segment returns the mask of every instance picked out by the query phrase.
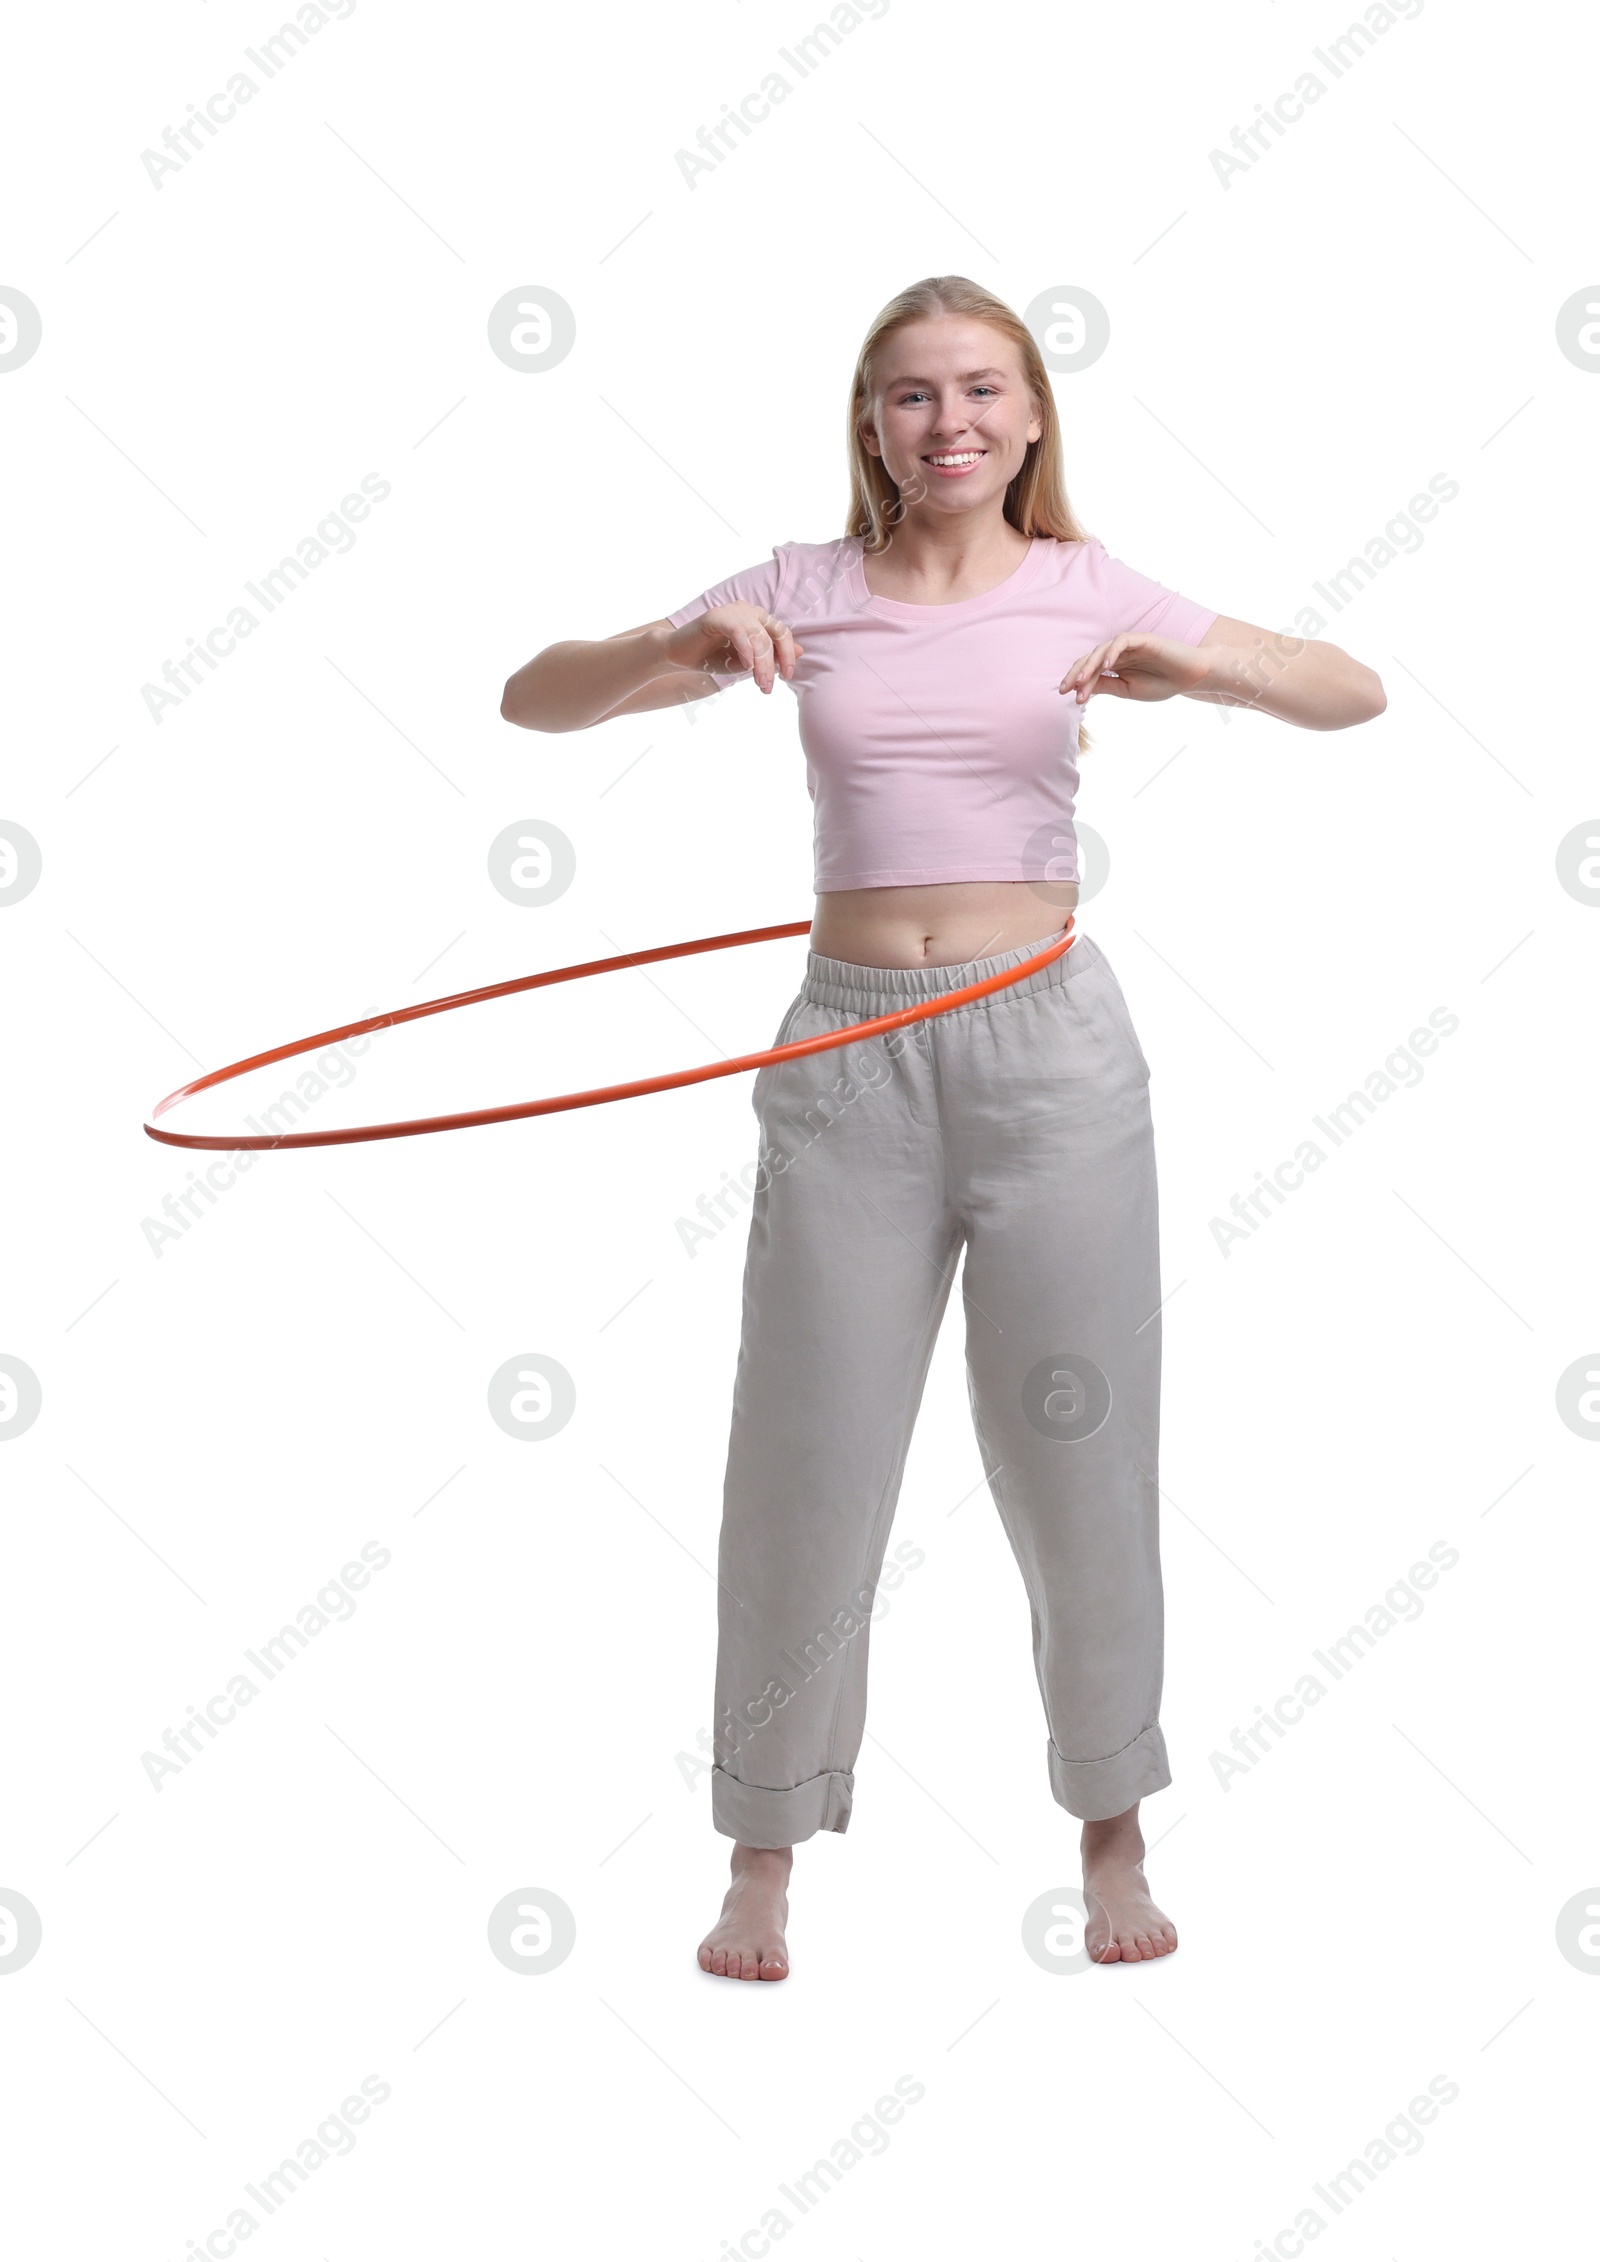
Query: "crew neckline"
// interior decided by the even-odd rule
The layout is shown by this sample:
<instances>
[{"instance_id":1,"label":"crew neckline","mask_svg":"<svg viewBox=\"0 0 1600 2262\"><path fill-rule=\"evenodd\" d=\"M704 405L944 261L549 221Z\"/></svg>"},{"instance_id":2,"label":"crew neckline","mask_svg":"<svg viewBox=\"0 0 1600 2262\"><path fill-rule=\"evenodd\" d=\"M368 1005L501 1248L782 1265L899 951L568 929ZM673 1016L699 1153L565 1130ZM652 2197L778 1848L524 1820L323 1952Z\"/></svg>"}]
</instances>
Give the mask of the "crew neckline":
<instances>
[{"instance_id":1,"label":"crew neckline","mask_svg":"<svg viewBox=\"0 0 1600 2262\"><path fill-rule=\"evenodd\" d=\"M1008 599L1033 578L1040 566L1049 537L1030 537L1029 549L1012 574L997 585L970 598L938 604L916 604L877 595L867 585L864 572L864 536L851 537L854 545L849 572L856 604L896 617L921 618L937 614L943 617L970 615Z\"/></svg>"}]
</instances>

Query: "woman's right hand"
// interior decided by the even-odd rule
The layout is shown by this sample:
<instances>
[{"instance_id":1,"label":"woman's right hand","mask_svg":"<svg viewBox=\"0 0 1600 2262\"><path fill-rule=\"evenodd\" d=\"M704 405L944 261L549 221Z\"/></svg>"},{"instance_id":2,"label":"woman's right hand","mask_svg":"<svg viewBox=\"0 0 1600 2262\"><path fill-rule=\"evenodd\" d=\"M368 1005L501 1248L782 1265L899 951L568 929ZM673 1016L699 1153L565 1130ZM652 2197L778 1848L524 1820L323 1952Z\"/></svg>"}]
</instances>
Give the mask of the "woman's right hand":
<instances>
[{"instance_id":1,"label":"woman's right hand","mask_svg":"<svg viewBox=\"0 0 1600 2262\"><path fill-rule=\"evenodd\" d=\"M770 693L778 675L790 681L803 650L786 621L758 607L738 602L713 608L675 629L662 641L662 656L675 668L710 674L751 674L761 692Z\"/></svg>"}]
</instances>

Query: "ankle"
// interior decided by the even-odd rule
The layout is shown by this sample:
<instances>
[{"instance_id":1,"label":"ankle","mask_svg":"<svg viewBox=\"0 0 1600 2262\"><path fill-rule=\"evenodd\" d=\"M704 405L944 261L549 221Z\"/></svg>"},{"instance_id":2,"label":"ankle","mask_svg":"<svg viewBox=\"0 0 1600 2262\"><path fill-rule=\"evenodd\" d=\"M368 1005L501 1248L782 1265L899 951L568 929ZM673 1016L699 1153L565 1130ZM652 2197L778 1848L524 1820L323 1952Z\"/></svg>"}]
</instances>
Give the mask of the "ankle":
<instances>
[{"instance_id":1,"label":"ankle","mask_svg":"<svg viewBox=\"0 0 1600 2262\"><path fill-rule=\"evenodd\" d=\"M787 1879L792 1867L793 1850L789 1847L775 1848L758 1848L737 1841L732 1849L731 1865L734 1876L746 1874Z\"/></svg>"},{"instance_id":2,"label":"ankle","mask_svg":"<svg viewBox=\"0 0 1600 2262\"><path fill-rule=\"evenodd\" d=\"M1106 1866L1133 1867L1142 1863L1146 1849L1136 1812L1094 1822L1085 1822L1080 1841L1080 1850L1086 1868Z\"/></svg>"}]
</instances>

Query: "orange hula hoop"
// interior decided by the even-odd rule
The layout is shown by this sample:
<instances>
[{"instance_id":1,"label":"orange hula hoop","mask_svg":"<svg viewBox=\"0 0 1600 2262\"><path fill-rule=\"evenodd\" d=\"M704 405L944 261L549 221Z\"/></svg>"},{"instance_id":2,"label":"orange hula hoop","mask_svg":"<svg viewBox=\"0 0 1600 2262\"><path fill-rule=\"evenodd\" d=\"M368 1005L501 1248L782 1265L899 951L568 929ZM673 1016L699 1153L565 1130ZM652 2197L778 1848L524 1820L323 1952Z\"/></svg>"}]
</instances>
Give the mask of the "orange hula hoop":
<instances>
[{"instance_id":1,"label":"orange hula hoop","mask_svg":"<svg viewBox=\"0 0 1600 2262\"><path fill-rule=\"evenodd\" d=\"M432 1015L541 987L691 955L809 933L809 920L660 946L514 979L383 1013L267 1050L196 1078L160 1099L143 1128L150 1138L175 1147L228 1152L328 1146L428 1134L516 1120L644 1096L843 1047L935 1017L1023 979L1064 955L1076 939L1071 913L1061 936L1015 967L915 1005L807 1039L660 1076L499 1107L348 1128L231 1137L188 1134L157 1128L155 1120L186 1098L258 1068L348 1039Z\"/></svg>"}]
</instances>

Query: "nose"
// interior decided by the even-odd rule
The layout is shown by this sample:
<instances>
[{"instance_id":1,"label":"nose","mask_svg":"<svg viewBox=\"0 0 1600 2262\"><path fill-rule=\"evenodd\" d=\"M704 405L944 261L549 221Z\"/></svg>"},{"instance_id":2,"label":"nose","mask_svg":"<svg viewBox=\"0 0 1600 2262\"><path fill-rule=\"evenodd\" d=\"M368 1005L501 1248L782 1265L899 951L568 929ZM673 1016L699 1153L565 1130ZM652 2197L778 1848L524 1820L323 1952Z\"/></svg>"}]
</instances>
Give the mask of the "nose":
<instances>
[{"instance_id":1,"label":"nose","mask_svg":"<svg viewBox=\"0 0 1600 2262\"><path fill-rule=\"evenodd\" d=\"M981 429L982 411L975 415L967 411L962 403L957 399L941 405L934 437L941 445L959 441L976 433Z\"/></svg>"}]
</instances>

